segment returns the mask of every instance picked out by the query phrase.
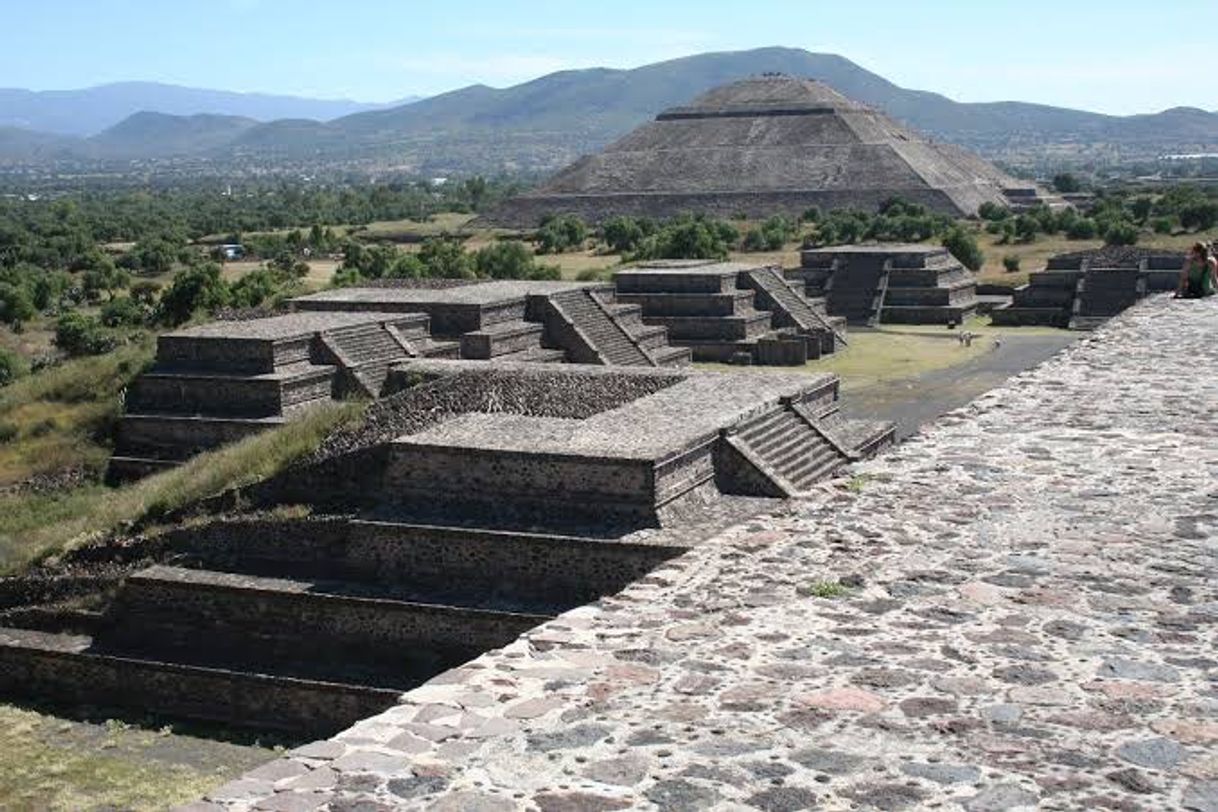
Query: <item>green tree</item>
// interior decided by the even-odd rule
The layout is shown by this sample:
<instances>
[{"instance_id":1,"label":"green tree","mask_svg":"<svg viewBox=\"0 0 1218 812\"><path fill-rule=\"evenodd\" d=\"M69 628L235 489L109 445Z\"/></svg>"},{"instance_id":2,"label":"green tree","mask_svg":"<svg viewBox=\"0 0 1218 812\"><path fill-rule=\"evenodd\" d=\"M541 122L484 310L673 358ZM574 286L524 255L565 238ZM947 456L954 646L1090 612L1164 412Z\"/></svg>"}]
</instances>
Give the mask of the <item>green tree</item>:
<instances>
[{"instance_id":1,"label":"green tree","mask_svg":"<svg viewBox=\"0 0 1218 812\"><path fill-rule=\"evenodd\" d=\"M1082 191L1082 184L1075 175L1067 172L1063 172L1055 175L1052 180L1053 187L1057 192L1065 194L1076 193Z\"/></svg>"},{"instance_id":2,"label":"green tree","mask_svg":"<svg viewBox=\"0 0 1218 812\"><path fill-rule=\"evenodd\" d=\"M97 355L110 351L116 344L113 338L106 335L97 319L83 314L78 311L70 311L60 316L57 321L54 342L59 349L70 356Z\"/></svg>"},{"instance_id":3,"label":"green tree","mask_svg":"<svg viewBox=\"0 0 1218 812\"><path fill-rule=\"evenodd\" d=\"M426 276L433 278L470 278L474 276L471 258L460 242L452 239L434 238L425 241L417 256L426 269Z\"/></svg>"},{"instance_id":4,"label":"green tree","mask_svg":"<svg viewBox=\"0 0 1218 812\"><path fill-rule=\"evenodd\" d=\"M577 215L570 213L547 217L537 232L538 253L544 254L559 253L582 248L588 234L587 224Z\"/></svg>"},{"instance_id":5,"label":"green tree","mask_svg":"<svg viewBox=\"0 0 1218 812\"><path fill-rule=\"evenodd\" d=\"M100 320L103 325L108 327L137 326L142 325L147 316L146 308L131 296L120 296L112 299L102 306L100 313Z\"/></svg>"},{"instance_id":6,"label":"green tree","mask_svg":"<svg viewBox=\"0 0 1218 812\"><path fill-rule=\"evenodd\" d=\"M958 261L971 271L979 271L984 264L985 256L980 248L974 235L962 228L957 226L949 230L942 238L942 245L947 248Z\"/></svg>"},{"instance_id":7,"label":"green tree","mask_svg":"<svg viewBox=\"0 0 1218 812\"><path fill-rule=\"evenodd\" d=\"M37 314L32 298L28 290L23 286L6 283L0 283L0 321L8 325L15 331L21 331L24 325Z\"/></svg>"},{"instance_id":8,"label":"green tree","mask_svg":"<svg viewBox=\"0 0 1218 812\"><path fill-rule=\"evenodd\" d=\"M222 279L220 267L212 262L179 271L162 295L159 306L159 320L171 325L181 324L189 320L198 311L212 312L228 304L230 292L227 283Z\"/></svg>"},{"instance_id":9,"label":"green tree","mask_svg":"<svg viewBox=\"0 0 1218 812\"><path fill-rule=\"evenodd\" d=\"M478 276L496 279L524 279L532 277L535 265L533 256L526 246L518 241L499 241L491 244L477 251L474 257L474 266Z\"/></svg>"},{"instance_id":10,"label":"green tree","mask_svg":"<svg viewBox=\"0 0 1218 812\"><path fill-rule=\"evenodd\" d=\"M627 216L617 216L610 219L603 224L601 229L603 239L612 252L620 254L625 254L635 250L645 235L644 229L638 219Z\"/></svg>"},{"instance_id":11,"label":"green tree","mask_svg":"<svg viewBox=\"0 0 1218 812\"><path fill-rule=\"evenodd\" d=\"M1130 221L1115 221L1104 231L1104 240L1106 245L1133 245L1138 242L1139 234L1137 227Z\"/></svg>"}]
</instances>

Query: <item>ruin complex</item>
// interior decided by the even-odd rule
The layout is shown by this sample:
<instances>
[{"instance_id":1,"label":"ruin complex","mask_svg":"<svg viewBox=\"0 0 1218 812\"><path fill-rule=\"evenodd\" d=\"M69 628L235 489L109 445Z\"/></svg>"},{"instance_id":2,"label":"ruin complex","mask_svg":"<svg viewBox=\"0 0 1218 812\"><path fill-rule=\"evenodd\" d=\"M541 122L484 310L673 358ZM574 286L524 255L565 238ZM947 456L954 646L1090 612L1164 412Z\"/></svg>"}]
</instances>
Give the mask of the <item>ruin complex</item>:
<instances>
[{"instance_id":1,"label":"ruin complex","mask_svg":"<svg viewBox=\"0 0 1218 812\"><path fill-rule=\"evenodd\" d=\"M879 323L958 324L977 308L976 279L946 248L917 244L884 244L880 245L858 245L806 250L801 253L801 267L786 271L788 279L803 284L807 296L813 300L823 300L826 313L852 323L873 325Z\"/></svg>"},{"instance_id":2,"label":"ruin complex","mask_svg":"<svg viewBox=\"0 0 1218 812\"><path fill-rule=\"evenodd\" d=\"M500 648L548 618L622 588L711 534L791 496L803 494L850 463L892 444L892 425L848 420L839 411L837 378L831 375L718 373L647 365L540 364L417 357L393 365L375 379L382 393L364 424L305 462L230 499L260 509L282 504L310 506L309 518L287 519L261 514L184 527L132 544L129 568L99 583L56 582L24 605L0 613L0 694L325 736L395 703L402 692L489 649ZM296 331L320 314L306 311L273 320L284 343L245 337L251 376L271 360L301 364L311 340ZM377 310L366 324L415 341L420 315ZM302 377L294 374L269 385L268 407L306 403L311 395L283 397L284 381ZM192 346L168 340L166 349Z\"/></svg>"},{"instance_id":3,"label":"ruin complex","mask_svg":"<svg viewBox=\"0 0 1218 812\"><path fill-rule=\"evenodd\" d=\"M292 313L246 321L209 323L160 336L156 363L130 387L108 475L112 482L136 478L180 464L194 454L278 425L316 403L343 397L382 397L396 365L419 359L475 360L499 365L572 363L660 369L685 365L692 359L798 366L845 343L844 320L828 317L821 303L808 300L774 268L762 265L696 262L651 264L619 272L614 283L491 281L447 287L364 287L325 291L292 300Z\"/></svg>"},{"instance_id":4,"label":"ruin complex","mask_svg":"<svg viewBox=\"0 0 1218 812\"><path fill-rule=\"evenodd\" d=\"M1009 176L976 155L958 146L930 141L882 113L843 96L825 84L805 78L769 74L735 82L711 90L683 106L671 108L608 147L565 168L540 187L508 201L487 217L489 223L511 227L534 227L546 216L572 212L593 223L619 215L663 218L686 212L761 218L779 213L797 217L813 205L824 210L853 207L873 210L889 198L900 198L952 216L974 215L984 202L1019 209L1059 201L1031 184Z\"/></svg>"},{"instance_id":5,"label":"ruin complex","mask_svg":"<svg viewBox=\"0 0 1218 812\"><path fill-rule=\"evenodd\" d=\"M1116 247L1108 247L1103 249L1062 254L1051 258L1044 270L1031 273L1027 284L1015 288L1011 302L992 311L993 324L1006 326L1037 325L1084 330L1093 329L1149 294L1175 290L1183 260L1183 254Z\"/></svg>"}]
</instances>

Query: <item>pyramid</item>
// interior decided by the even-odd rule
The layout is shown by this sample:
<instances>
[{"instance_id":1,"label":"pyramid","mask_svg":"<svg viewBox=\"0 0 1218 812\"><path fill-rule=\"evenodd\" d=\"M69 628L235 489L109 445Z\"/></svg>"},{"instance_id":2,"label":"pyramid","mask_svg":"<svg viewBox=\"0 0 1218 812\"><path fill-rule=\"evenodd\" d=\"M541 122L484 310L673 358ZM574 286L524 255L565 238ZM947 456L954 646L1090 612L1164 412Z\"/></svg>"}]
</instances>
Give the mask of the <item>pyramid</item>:
<instances>
[{"instance_id":1,"label":"pyramid","mask_svg":"<svg viewBox=\"0 0 1218 812\"><path fill-rule=\"evenodd\" d=\"M782 75L764 75L716 87L683 106L671 108L594 155L584 157L557 173L539 188L507 201L487 219L500 226L533 227L546 215L570 212L596 223L620 214L660 218L684 212L756 217L780 213L796 215L815 205L823 210L854 207L873 210L893 196L925 205L931 210L958 216L974 215L984 202L1008 205L1039 201L1039 192L1027 182L1017 180L961 147L932 142L877 111L842 95L819 81Z\"/></svg>"}]
</instances>

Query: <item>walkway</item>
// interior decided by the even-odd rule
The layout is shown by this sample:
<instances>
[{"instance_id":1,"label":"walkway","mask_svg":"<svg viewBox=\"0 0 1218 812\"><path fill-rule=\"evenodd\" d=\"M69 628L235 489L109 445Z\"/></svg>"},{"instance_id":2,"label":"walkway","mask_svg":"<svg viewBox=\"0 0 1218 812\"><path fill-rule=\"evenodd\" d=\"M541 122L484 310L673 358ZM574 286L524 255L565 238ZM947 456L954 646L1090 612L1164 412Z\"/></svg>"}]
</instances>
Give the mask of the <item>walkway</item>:
<instances>
[{"instance_id":1,"label":"walkway","mask_svg":"<svg viewBox=\"0 0 1218 812\"><path fill-rule=\"evenodd\" d=\"M401 705L328 741L309 745L224 787L196 809L466 810L755 809L1218 809L1218 582L1214 581L1218 535L1218 301L1183 303L1157 297L1135 308L1051 361L954 412L888 455L787 511L727 532L618 596L578 610L407 695Z\"/></svg>"}]
</instances>

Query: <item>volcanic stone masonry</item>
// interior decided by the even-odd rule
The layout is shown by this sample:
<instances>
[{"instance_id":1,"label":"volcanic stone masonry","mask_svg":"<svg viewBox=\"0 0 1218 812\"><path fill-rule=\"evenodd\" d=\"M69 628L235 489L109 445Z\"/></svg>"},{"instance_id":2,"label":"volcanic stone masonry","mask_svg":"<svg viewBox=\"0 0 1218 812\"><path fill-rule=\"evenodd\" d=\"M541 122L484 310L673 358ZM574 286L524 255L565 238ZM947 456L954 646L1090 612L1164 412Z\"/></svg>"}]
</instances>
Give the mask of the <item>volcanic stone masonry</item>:
<instances>
[{"instance_id":1,"label":"volcanic stone masonry","mask_svg":"<svg viewBox=\"0 0 1218 812\"><path fill-rule=\"evenodd\" d=\"M830 316L854 323L875 325L879 323L958 324L977 308L976 279L946 248L916 244L878 244L804 250L801 255L801 267L786 271L787 279L803 285L807 298L813 302L823 302L822 307Z\"/></svg>"},{"instance_id":2,"label":"volcanic stone masonry","mask_svg":"<svg viewBox=\"0 0 1218 812\"><path fill-rule=\"evenodd\" d=\"M468 359L504 364L572 363L659 368L685 365L692 359L800 366L845 342L844 321L829 318L788 284L777 269L759 265L676 264L619 272L616 287L607 283L492 281L452 287L373 287L330 290L292 300L294 312L269 318L200 325L160 336L155 366L137 379L128 394L107 478L114 483L179 465L194 454L282 423L314 403L351 395L375 398L385 395L394 367L413 359Z\"/></svg>"},{"instance_id":3,"label":"volcanic stone masonry","mask_svg":"<svg viewBox=\"0 0 1218 812\"><path fill-rule=\"evenodd\" d=\"M788 497L805 494L846 466L892 445L892 425L846 420L839 411L837 378L833 375L720 373L637 366L565 365L419 358L394 366L366 424L294 467L227 499L263 509L126 543L108 578L63 580L61 593L43 587L31 601L0 593L0 695L313 735L328 735L394 704L403 691L501 645L562 612L616 592L699 541ZM312 507L309 519L273 519L275 506ZM277 361L303 356L306 346L270 346ZM250 343L250 358L266 365L266 341ZM378 310L376 324L398 324Z\"/></svg>"},{"instance_id":4,"label":"volcanic stone masonry","mask_svg":"<svg viewBox=\"0 0 1218 812\"><path fill-rule=\"evenodd\" d=\"M1110 246L1102 249L1062 254L1050 259L1044 271L1030 273L1028 283L1015 289L1010 303L992 311L993 324L1006 326L1039 325L1085 330L1092 329L1152 293L1175 290L1184 257L1178 253Z\"/></svg>"},{"instance_id":5,"label":"volcanic stone masonry","mask_svg":"<svg viewBox=\"0 0 1218 812\"><path fill-rule=\"evenodd\" d=\"M558 616L512 642L405 694L397 705L333 737L300 747L187 807L190 812L245 812L256 809L424 809L433 810L690 809L1212 810L1218 807L1218 713L1214 693L1218 590L1212 577L1218 521L1218 414L1200 405L1218 402L1217 302L1152 298L1130 309L1060 356L941 420L885 457L855 467L854 478L703 542L617 594Z\"/></svg>"},{"instance_id":6,"label":"volcanic stone masonry","mask_svg":"<svg viewBox=\"0 0 1218 812\"><path fill-rule=\"evenodd\" d=\"M1021 209L1038 205L1066 205L1060 199L1004 173L975 154L954 145L930 141L879 112L839 94L827 85L805 78L768 74L720 86L681 106L667 110L595 155L584 157L559 172L539 188L504 202L484 219L490 224L518 228L536 227L545 216L572 212L593 223L621 215L661 218L689 212L729 218L743 215L759 219L778 213L797 217L814 205L823 210L852 207L874 210L890 198L898 197L953 216L972 216L985 202Z\"/></svg>"}]
</instances>

